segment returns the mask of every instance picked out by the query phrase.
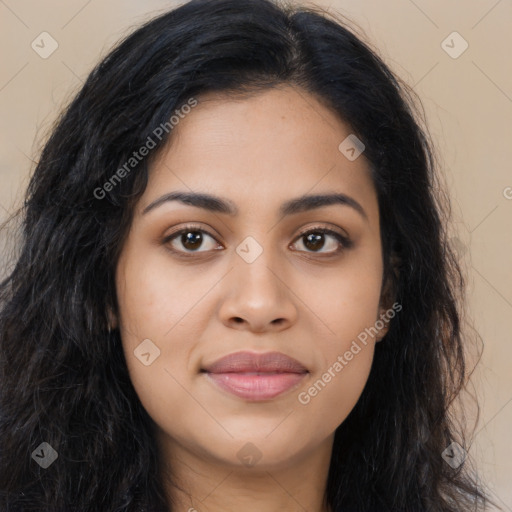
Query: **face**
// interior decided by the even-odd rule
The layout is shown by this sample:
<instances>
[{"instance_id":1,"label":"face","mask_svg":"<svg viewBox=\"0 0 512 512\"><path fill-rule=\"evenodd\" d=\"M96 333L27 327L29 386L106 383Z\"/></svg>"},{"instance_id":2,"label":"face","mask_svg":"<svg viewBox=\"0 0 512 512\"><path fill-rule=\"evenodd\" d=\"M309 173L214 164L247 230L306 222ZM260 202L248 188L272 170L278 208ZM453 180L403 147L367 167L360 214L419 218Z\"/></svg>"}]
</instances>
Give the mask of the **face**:
<instances>
[{"instance_id":1,"label":"face","mask_svg":"<svg viewBox=\"0 0 512 512\"><path fill-rule=\"evenodd\" d=\"M352 151L343 153L338 147L352 132L337 116L305 91L286 86L243 99L207 95L173 128L171 143L152 165L148 186L139 202L117 266L116 281L119 309L117 321L131 379L143 405L155 423L159 441L170 451L192 454L205 460L242 467L244 455L255 455L261 468L280 468L318 449L330 450L334 432L354 407L368 378L376 341L384 335L386 326L375 333L375 324L383 310L380 303L383 271L377 197L364 154L354 160ZM223 367L212 364L232 353L236 356ZM212 199L185 198L185 194L201 194L216 197ZM306 200L305 196L333 196L329 199ZM294 359L294 367L286 357L275 357L276 352ZM181 201L169 195L178 192L183 194ZM264 354L260 367L254 357Z\"/></svg>"}]
</instances>

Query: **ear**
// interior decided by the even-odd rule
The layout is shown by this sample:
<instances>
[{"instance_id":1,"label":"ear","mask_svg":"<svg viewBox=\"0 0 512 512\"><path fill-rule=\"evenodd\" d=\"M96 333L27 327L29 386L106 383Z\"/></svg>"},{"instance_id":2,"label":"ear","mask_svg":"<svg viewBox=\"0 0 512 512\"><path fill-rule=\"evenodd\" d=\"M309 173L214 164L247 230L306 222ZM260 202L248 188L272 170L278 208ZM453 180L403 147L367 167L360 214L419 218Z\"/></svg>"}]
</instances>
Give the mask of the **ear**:
<instances>
[{"instance_id":1,"label":"ear","mask_svg":"<svg viewBox=\"0 0 512 512\"><path fill-rule=\"evenodd\" d=\"M376 342L380 342L385 336L388 333L390 325L390 319L387 313L392 307L394 305L396 298L395 284L398 280L399 276L399 272L400 258L393 252L390 259L390 264L391 270L388 274L386 279L382 286L381 297L379 307L379 313L376 322L376 326L378 329L378 333L376 337ZM383 324L382 328L379 327Z\"/></svg>"},{"instance_id":2,"label":"ear","mask_svg":"<svg viewBox=\"0 0 512 512\"><path fill-rule=\"evenodd\" d=\"M118 322L117 317L112 310L110 306L108 306L107 309L107 318L109 331L116 329L118 326Z\"/></svg>"},{"instance_id":3,"label":"ear","mask_svg":"<svg viewBox=\"0 0 512 512\"><path fill-rule=\"evenodd\" d=\"M375 342L379 342L383 340L389 329L389 322L386 321L384 317L384 310L380 310L381 312L376 322L376 325L381 325L380 322L382 322L383 326L381 329L378 329L378 333L375 338Z\"/></svg>"}]
</instances>

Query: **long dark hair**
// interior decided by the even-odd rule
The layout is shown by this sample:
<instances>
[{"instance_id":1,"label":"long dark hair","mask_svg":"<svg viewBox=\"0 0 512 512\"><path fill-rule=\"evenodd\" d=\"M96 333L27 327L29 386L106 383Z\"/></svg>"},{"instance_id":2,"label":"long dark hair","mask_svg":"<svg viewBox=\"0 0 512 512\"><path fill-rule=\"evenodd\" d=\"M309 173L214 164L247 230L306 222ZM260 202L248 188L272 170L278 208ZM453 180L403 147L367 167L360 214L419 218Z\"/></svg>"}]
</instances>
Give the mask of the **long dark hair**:
<instances>
[{"instance_id":1,"label":"long dark hair","mask_svg":"<svg viewBox=\"0 0 512 512\"><path fill-rule=\"evenodd\" d=\"M465 280L447 238L448 201L439 181L432 145L410 92L374 52L339 21L318 9L276 4L266 0L194 0L155 18L127 37L91 72L85 84L60 117L44 147L32 177L21 213L22 223L19 251L11 271L1 284L0 337L0 510L5 511L54 511L129 512L170 510L158 472L159 459L150 419L131 385L118 331L108 329L107 309L117 312L114 274L121 246L130 225L133 207L146 186L149 165L169 138L169 129L159 139L153 135L181 106L205 92L250 93L288 83L314 95L342 118L363 143L378 195L386 283L403 309L391 322L388 334L376 347L373 366L366 387L352 412L336 431L325 499L335 512L348 511L458 512L478 509L487 502L464 463L454 470L441 455L454 440L464 447L464 432L453 425L449 407L467 382L459 301ZM58 453L58 459L46 470L31 459L43 441ZM147 157L128 168L125 163L151 136L156 146ZM111 186L114 173L124 166L125 173Z\"/></svg>"}]
</instances>

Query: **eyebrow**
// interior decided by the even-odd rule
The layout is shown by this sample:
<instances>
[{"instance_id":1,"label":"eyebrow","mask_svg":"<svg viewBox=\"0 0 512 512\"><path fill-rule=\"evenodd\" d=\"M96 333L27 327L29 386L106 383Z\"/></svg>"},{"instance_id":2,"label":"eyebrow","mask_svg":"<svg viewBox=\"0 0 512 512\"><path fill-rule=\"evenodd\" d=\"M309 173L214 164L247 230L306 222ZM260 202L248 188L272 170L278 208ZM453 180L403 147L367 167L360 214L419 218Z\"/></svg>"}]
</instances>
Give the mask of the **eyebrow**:
<instances>
[{"instance_id":1,"label":"eyebrow","mask_svg":"<svg viewBox=\"0 0 512 512\"><path fill-rule=\"evenodd\" d=\"M142 214L146 214L151 211L168 202L177 201L184 204L204 209L213 212L236 216L239 211L237 207L231 200L204 193L196 193L176 191L164 195L156 199L143 209ZM342 193L335 193L333 194L305 195L289 200L282 204L279 210L280 216L286 216L314 209L337 204L350 207L359 213L364 219L368 220L368 216L362 206L354 198Z\"/></svg>"}]
</instances>

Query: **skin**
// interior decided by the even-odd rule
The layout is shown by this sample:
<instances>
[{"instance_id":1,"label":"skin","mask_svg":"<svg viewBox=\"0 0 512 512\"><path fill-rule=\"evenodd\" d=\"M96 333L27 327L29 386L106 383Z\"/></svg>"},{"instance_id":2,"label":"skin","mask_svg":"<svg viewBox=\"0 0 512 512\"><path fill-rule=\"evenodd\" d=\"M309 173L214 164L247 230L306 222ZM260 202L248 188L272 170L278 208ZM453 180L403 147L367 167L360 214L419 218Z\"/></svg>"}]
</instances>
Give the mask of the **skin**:
<instances>
[{"instance_id":1,"label":"skin","mask_svg":"<svg viewBox=\"0 0 512 512\"><path fill-rule=\"evenodd\" d=\"M383 268L377 196L364 155L350 162L337 147L351 132L350 127L307 92L290 86L283 86L242 99L210 93L199 98L199 104L173 129L171 142L152 164L147 188L136 206L133 221L119 259L116 275L119 315L112 321L119 327L130 377L143 405L155 423L155 437L160 448L162 472L178 483L182 491L167 483L168 496L180 511L326 511L323 501L335 429L344 421L362 393L371 367L375 345L386 333L387 325L358 352L307 404L300 403L297 396L308 389L347 351L360 333L374 324L389 306L381 304ZM203 365L240 349L256 352L279 351L300 361L309 371L298 386L272 399L254 403L218 389L200 370ZM144 209L161 196L174 191L208 193L228 199L240 210L236 216L207 210L175 201L167 201L143 214ZM364 208L365 217L349 205L334 204L281 217L278 210L283 202L306 194L336 193L348 194ZM350 238L354 245L336 254L339 242L329 234L316 246L299 234L324 226ZM169 242L163 239L191 222L204 231L202 242L184 246L180 234ZM147 367L133 353L144 339L149 339L160 349L160 355ZM264 251L250 264L235 249L250 235ZM236 454L244 447L259 460L249 467ZM181 259L172 249L192 255Z\"/></svg>"}]
</instances>

